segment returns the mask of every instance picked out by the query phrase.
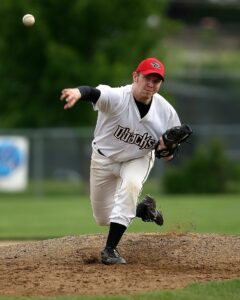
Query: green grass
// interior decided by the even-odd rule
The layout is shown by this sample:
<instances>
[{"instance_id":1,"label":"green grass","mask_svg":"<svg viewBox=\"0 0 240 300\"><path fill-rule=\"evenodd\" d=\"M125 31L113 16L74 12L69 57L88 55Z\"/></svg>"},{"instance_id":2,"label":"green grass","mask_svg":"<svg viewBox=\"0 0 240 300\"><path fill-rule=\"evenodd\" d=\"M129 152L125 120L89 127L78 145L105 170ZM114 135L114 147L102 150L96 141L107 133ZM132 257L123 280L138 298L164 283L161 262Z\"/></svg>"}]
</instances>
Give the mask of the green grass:
<instances>
[{"instance_id":1,"label":"green grass","mask_svg":"<svg viewBox=\"0 0 240 300\"><path fill-rule=\"evenodd\" d=\"M90 203L86 197L65 197L52 197L36 198L26 197L18 199L6 199L0 201L0 239L42 239L61 236L79 234L83 234L103 232L103 228L98 227L93 220Z\"/></svg>"},{"instance_id":2,"label":"green grass","mask_svg":"<svg viewBox=\"0 0 240 300\"><path fill-rule=\"evenodd\" d=\"M42 239L70 235L83 234L106 233L108 228L97 226L92 216L91 206L88 197L84 196L70 196L34 198L30 196L18 197L11 196L1 197L0 204L0 239ZM159 196L156 198L158 207L164 212L165 223L163 227L159 227L152 223L144 223L139 219L135 219L129 228L127 232L170 232L174 231L181 232L189 231L191 232L233 234L240 234L240 220L239 216L240 206L240 202L239 195L235 195L193 196Z\"/></svg>"},{"instance_id":3,"label":"green grass","mask_svg":"<svg viewBox=\"0 0 240 300\"><path fill-rule=\"evenodd\" d=\"M162 291L143 294L120 296L97 296L93 297L83 296L75 296L47 297L1 297L0 295L0 300L64 300L240 300L240 280L230 280L232 281L214 282L202 284L194 284L187 287L183 289L174 290L170 291Z\"/></svg>"}]
</instances>

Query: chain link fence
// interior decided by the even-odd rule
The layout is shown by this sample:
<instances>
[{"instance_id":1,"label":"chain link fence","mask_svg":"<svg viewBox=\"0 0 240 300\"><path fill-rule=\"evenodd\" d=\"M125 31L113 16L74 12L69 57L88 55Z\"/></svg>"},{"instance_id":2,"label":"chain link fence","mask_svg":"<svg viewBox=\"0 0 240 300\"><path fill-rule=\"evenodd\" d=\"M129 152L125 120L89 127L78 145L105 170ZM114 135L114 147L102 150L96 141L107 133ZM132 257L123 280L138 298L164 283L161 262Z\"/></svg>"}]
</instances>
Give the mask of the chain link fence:
<instances>
[{"instance_id":1,"label":"chain link fence","mask_svg":"<svg viewBox=\"0 0 240 300\"><path fill-rule=\"evenodd\" d=\"M76 128L68 129L51 128L47 129L6 130L0 131L0 134L4 136L22 136L28 139L29 143L29 163L28 161L29 170L28 174L30 191L36 195L42 195L47 192L52 191L53 194L60 194L64 191L69 194L74 193L87 192L89 188L89 176L91 153L92 151L91 146L94 130L93 128ZM178 164L191 155L196 148L201 145L206 146L214 139L220 140L227 155L233 160L240 161L240 125L213 125L211 126L193 126L194 134L191 140L191 144L184 144L177 157L171 164ZM157 160L149 178L159 182L167 163L162 161Z\"/></svg>"}]
</instances>

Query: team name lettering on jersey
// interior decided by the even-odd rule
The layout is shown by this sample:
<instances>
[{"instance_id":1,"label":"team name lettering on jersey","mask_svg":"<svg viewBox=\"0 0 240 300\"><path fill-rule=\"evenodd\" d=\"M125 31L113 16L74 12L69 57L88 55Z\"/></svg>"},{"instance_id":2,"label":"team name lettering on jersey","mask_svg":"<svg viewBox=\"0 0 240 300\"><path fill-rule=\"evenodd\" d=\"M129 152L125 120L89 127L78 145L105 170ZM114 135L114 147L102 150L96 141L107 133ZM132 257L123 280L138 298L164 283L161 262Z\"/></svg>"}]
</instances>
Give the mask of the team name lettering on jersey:
<instances>
[{"instance_id":1,"label":"team name lettering on jersey","mask_svg":"<svg viewBox=\"0 0 240 300\"><path fill-rule=\"evenodd\" d=\"M136 133L130 132L130 129L126 127L126 128L119 125L114 134L114 136L118 139L119 139L124 142L137 145L139 148L140 149L148 149L153 148L156 143L156 140L152 138L153 137L147 134L149 133L146 132L142 135Z\"/></svg>"}]
</instances>

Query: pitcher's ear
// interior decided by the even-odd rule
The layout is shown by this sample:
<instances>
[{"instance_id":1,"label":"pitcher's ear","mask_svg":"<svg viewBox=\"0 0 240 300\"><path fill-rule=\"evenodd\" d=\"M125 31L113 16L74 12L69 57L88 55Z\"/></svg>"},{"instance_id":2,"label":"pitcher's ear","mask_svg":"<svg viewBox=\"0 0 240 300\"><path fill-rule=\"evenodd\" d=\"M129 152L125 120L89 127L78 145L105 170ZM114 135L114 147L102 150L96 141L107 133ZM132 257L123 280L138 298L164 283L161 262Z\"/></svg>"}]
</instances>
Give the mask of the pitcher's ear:
<instances>
[{"instance_id":1,"label":"pitcher's ear","mask_svg":"<svg viewBox=\"0 0 240 300\"><path fill-rule=\"evenodd\" d=\"M136 83L138 76L138 74L135 70L132 75L134 83L135 81Z\"/></svg>"}]
</instances>

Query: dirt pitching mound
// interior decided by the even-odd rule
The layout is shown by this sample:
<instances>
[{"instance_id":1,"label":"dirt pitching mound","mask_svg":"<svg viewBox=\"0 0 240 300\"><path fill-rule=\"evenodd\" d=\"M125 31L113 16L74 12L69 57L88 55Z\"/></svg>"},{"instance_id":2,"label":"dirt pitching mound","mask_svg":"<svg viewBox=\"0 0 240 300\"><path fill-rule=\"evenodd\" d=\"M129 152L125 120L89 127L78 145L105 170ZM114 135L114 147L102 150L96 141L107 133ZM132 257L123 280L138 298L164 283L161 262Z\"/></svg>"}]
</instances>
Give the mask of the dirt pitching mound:
<instances>
[{"instance_id":1,"label":"dirt pitching mound","mask_svg":"<svg viewBox=\"0 0 240 300\"><path fill-rule=\"evenodd\" d=\"M99 254L104 245L106 239L105 235L70 236L48 240L4 246L0 248L0 295L13 296L44 296L67 295L91 295L130 294L153 290L181 288L191 283L234 278L240 277L240 236L228 236L213 234L193 234L189 233L179 234L162 234L147 233L143 234L125 234L119 246L119 251L129 264L110 266L102 265L99 260Z\"/></svg>"}]
</instances>

